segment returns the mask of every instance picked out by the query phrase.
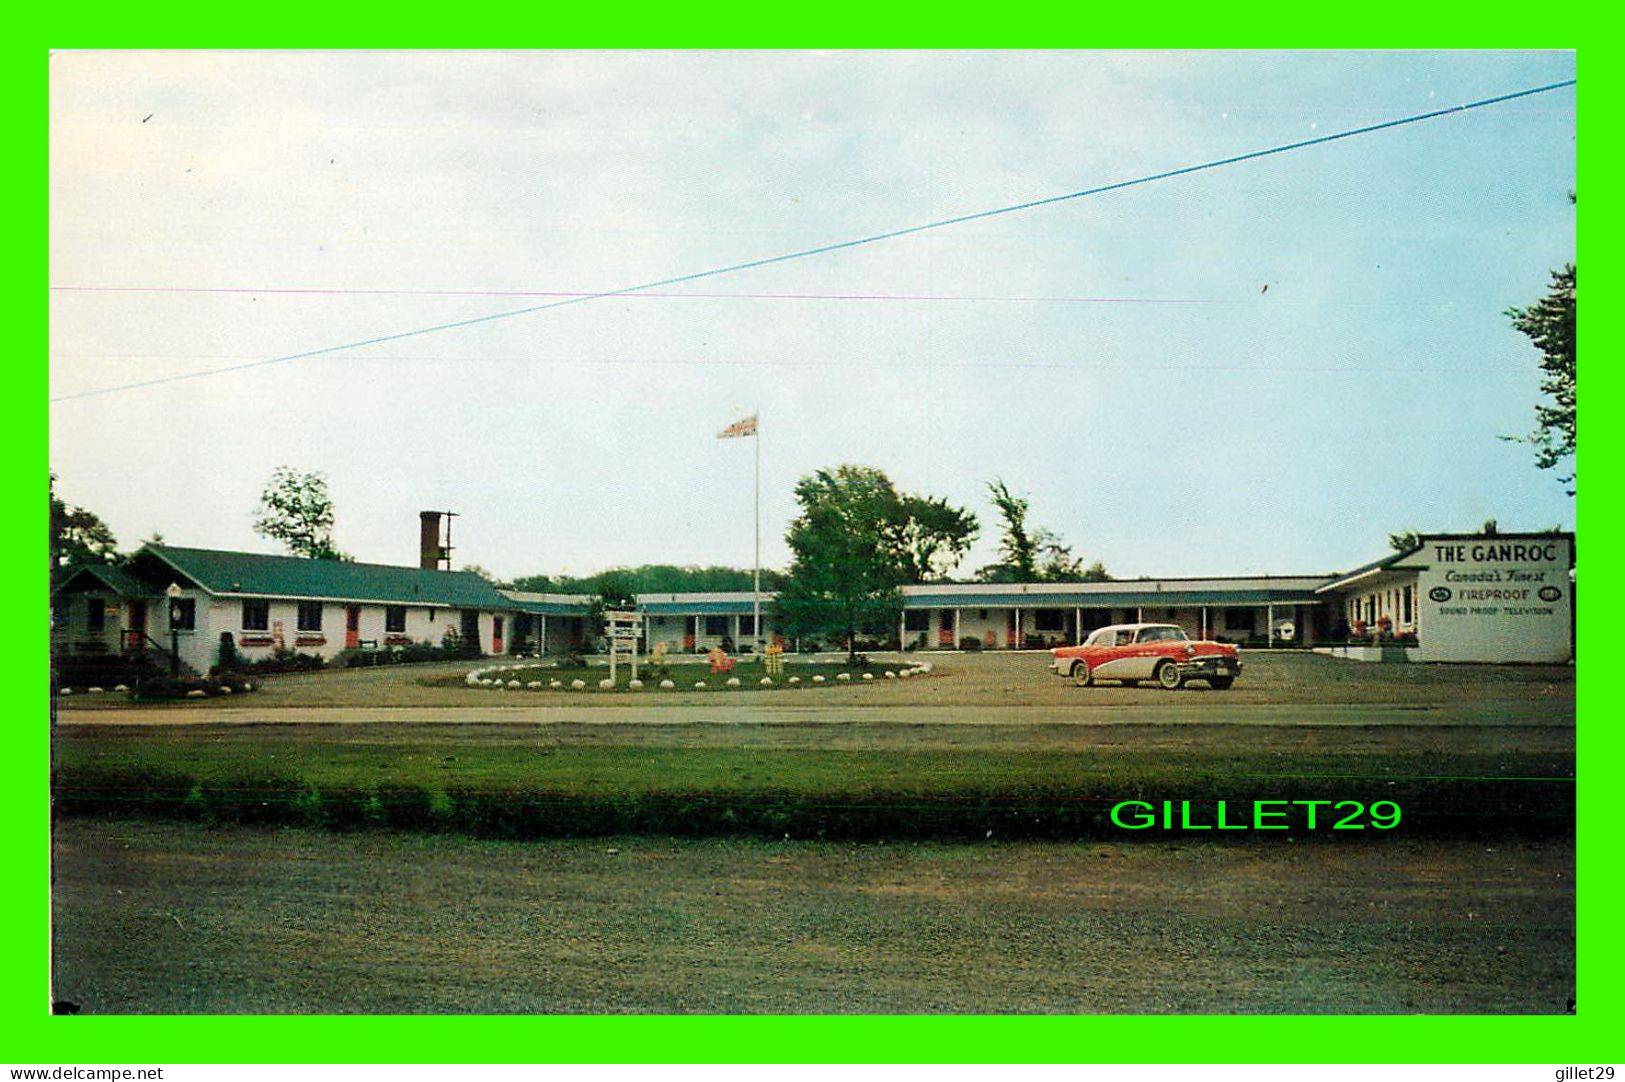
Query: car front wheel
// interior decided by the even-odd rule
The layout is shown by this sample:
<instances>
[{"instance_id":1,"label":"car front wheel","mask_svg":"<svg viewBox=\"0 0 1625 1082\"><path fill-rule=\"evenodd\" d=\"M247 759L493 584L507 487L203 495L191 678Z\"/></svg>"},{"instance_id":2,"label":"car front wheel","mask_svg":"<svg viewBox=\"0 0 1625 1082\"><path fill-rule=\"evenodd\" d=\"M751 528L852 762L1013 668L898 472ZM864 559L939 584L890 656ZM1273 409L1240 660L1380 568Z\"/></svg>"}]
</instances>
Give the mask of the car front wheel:
<instances>
[{"instance_id":1,"label":"car front wheel","mask_svg":"<svg viewBox=\"0 0 1625 1082\"><path fill-rule=\"evenodd\" d=\"M1092 676L1086 663L1080 661L1075 663L1071 671L1071 677L1074 684L1079 687L1087 687L1091 682Z\"/></svg>"},{"instance_id":2,"label":"car front wheel","mask_svg":"<svg viewBox=\"0 0 1625 1082\"><path fill-rule=\"evenodd\" d=\"M1164 661L1159 666L1156 672L1156 678L1161 687L1170 690L1178 689L1182 685L1183 679L1176 664L1170 661Z\"/></svg>"}]
</instances>

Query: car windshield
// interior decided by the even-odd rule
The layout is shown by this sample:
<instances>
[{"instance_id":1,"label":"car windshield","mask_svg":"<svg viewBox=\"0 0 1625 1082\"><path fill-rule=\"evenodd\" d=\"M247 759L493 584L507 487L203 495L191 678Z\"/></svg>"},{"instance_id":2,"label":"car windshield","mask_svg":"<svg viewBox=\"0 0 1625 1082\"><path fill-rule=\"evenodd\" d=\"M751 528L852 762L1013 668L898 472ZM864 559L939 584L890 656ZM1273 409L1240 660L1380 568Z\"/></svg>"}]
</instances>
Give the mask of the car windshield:
<instances>
[{"instance_id":1,"label":"car windshield","mask_svg":"<svg viewBox=\"0 0 1625 1082\"><path fill-rule=\"evenodd\" d=\"M1160 626L1145 628L1139 632L1138 641L1143 642L1166 641L1182 641L1188 639L1181 628L1173 626Z\"/></svg>"}]
</instances>

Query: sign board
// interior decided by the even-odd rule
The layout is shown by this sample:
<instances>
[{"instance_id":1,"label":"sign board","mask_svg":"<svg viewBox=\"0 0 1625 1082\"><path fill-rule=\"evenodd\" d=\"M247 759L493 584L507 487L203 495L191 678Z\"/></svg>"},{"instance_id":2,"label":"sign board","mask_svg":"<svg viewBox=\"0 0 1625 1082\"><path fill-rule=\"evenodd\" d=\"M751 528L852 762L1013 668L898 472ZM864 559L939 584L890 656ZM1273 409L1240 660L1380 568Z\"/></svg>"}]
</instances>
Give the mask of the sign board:
<instances>
[{"instance_id":1,"label":"sign board","mask_svg":"<svg viewBox=\"0 0 1625 1082\"><path fill-rule=\"evenodd\" d=\"M1420 660L1566 662L1574 656L1571 629L1574 584L1570 576L1573 555L1569 537L1560 535L1514 535L1510 536L1424 538L1424 546L1409 562L1422 565L1416 584L1420 622Z\"/></svg>"},{"instance_id":2,"label":"sign board","mask_svg":"<svg viewBox=\"0 0 1625 1082\"><path fill-rule=\"evenodd\" d=\"M613 639L636 639L641 634L642 614L634 611L617 611L604 612L606 633Z\"/></svg>"}]
</instances>

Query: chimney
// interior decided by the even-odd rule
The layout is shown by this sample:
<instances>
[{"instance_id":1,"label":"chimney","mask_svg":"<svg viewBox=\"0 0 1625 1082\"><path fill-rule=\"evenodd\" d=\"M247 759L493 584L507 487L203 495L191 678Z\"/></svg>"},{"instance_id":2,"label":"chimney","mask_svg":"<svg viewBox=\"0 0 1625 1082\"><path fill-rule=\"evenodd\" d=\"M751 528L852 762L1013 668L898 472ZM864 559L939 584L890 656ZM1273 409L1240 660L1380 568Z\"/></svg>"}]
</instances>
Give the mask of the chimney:
<instances>
[{"instance_id":1,"label":"chimney","mask_svg":"<svg viewBox=\"0 0 1625 1082\"><path fill-rule=\"evenodd\" d=\"M441 523L442 513L437 511L421 511L420 516L420 569L439 570L443 559L449 562L449 551L441 543Z\"/></svg>"}]
</instances>

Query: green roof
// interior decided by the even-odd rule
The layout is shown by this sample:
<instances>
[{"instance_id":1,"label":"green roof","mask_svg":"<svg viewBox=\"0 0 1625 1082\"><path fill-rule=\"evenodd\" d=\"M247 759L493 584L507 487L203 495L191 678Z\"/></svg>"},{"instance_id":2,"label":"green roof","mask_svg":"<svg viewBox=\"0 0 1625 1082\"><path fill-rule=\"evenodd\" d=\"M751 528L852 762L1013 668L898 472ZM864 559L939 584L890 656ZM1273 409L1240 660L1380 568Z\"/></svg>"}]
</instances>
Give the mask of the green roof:
<instances>
[{"instance_id":1,"label":"green roof","mask_svg":"<svg viewBox=\"0 0 1625 1082\"><path fill-rule=\"evenodd\" d=\"M124 597L148 597L161 592L155 589L152 585L137 578L121 567L109 564L85 564L70 569L57 587L52 591L53 595L67 588L69 584L87 576L98 579L102 584Z\"/></svg>"},{"instance_id":2,"label":"green roof","mask_svg":"<svg viewBox=\"0 0 1625 1082\"><path fill-rule=\"evenodd\" d=\"M162 562L212 594L426 605L508 611L517 607L482 577L472 572L454 572L406 567L178 547L148 543L131 560L137 574L150 581L163 572L143 557Z\"/></svg>"},{"instance_id":3,"label":"green roof","mask_svg":"<svg viewBox=\"0 0 1625 1082\"><path fill-rule=\"evenodd\" d=\"M1208 605L1318 604L1319 600L1312 591L1297 589L1204 589L1202 590L1120 591L1093 593L1036 591L1029 593L999 592L905 596L904 607L908 609L999 608L1069 608L1102 609L1148 607L1184 607Z\"/></svg>"}]
</instances>

